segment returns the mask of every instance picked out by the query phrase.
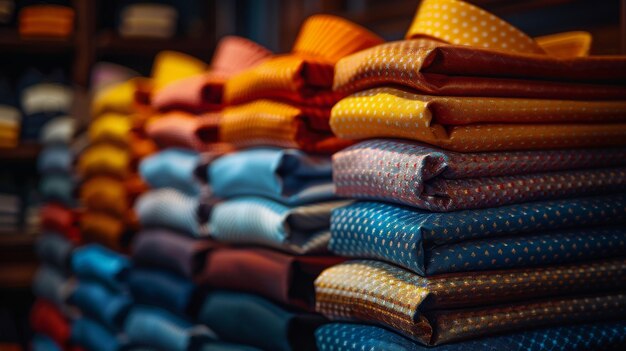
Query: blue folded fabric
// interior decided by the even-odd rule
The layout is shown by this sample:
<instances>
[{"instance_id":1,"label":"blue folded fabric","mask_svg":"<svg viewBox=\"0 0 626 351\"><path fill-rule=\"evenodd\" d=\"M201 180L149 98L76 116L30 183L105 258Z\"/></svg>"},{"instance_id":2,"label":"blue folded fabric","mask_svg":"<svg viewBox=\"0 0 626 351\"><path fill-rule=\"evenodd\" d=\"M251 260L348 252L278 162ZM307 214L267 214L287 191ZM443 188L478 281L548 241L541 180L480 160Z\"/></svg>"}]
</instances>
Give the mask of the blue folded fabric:
<instances>
[{"instance_id":1,"label":"blue folded fabric","mask_svg":"<svg viewBox=\"0 0 626 351\"><path fill-rule=\"evenodd\" d=\"M610 322L578 325L540 329L471 340L433 347L421 345L384 328L368 325L335 323L324 325L315 332L318 350L331 351L352 351L375 350L398 351L514 351L547 351L619 350L626 347L626 321Z\"/></svg>"},{"instance_id":2,"label":"blue folded fabric","mask_svg":"<svg viewBox=\"0 0 626 351\"><path fill-rule=\"evenodd\" d=\"M38 269L33 280L33 284L32 286L35 296L46 299L56 305L60 310L65 310L66 302L75 285L68 281L66 277L58 270L50 266L42 265Z\"/></svg>"},{"instance_id":3,"label":"blue folded fabric","mask_svg":"<svg viewBox=\"0 0 626 351\"><path fill-rule=\"evenodd\" d=\"M79 308L82 314L100 323L114 332L122 328L124 319L133 302L132 297L128 294L113 290L95 281L81 281L72 292L68 299L69 303Z\"/></svg>"},{"instance_id":4,"label":"blue folded fabric","mask_svg":"<svg viewBox=\"0 0 626 351\"><path fill-rule=\"evenodd\" d=\"M145 306L137 306L132 309L126 319L124 330L130 341L136 345L152 347L162 350L181 351L196 350L205 344L215 339L215 333L205 326L199 325L195 325L164 310Z\"/></svg>"},{"instance_id":5,"label":"blue folded fabric","mask_svg":"<svg viewBox=\"0 0 626 351\"><path fill-rule=\"evenodd\" d=\"M173 148L158 153L142 160L139 166L139 172L142 178L149 184L151 188L173 188L190 195L197 195L200 191L200 184L195 178L194 173L199 161L199 156L197 152L188 150Z\"/></svg>"},{"instance_id":6,"label":"blue folded fabric","mask_svg":"<svg viewBox=\"0 0 626 351\"><path fill-rule=\"evenodd\" d=\"M64 236L53 233L44 233L38 237L35 246L35 250L38 258L45 264L52 266L62 272L68 273L70 269L70 259L74 245Z\"/></svg>"},{"instance_id":7,"label":"blue folded fabric","mask_svg":"<svg viewBox=\"0 0 626 351\"><path fill-rule=\"evenodd\" d=\"M135 301L140 304L157 306L163 308L180 315L186 315L190 310L190 305L197 289L194 283L184 278L164 271L143 269L135 269L130 270L128 277L128 284Z\"/></svg>"},{"instance_id":8,"label":"blue folded fabric","mask_svg":"<svg viewBox=\"0 0 626 351\"><path fill-rule=\"evenodd\" d=\"M620 224L626 223L626 194L608 196L530 203L486 209L438 213L378 202L360 202L334 210L331 219L331 235L329 249L338 255L351 257L372 258L393 263L422 275L428 275L448 272L495 269L570 262L619 255L625 252L626 227ZM598 225L614 225L602 227Z\"/></svg>"},{"instance_id":9,"label":"blue folded fabric","mask_svg":"<svg viewBox=\"0 0 626 351\"><path fill-rule=\"evenodd\" d=\"M49 202L58 202L70 208L75 207L76 203L74 193L75 183L73 178L68 175L63 175L52 174L48 175L45 175L41 178L39 186L40 193L44 201Z\"/></svg>"},{"instance_id":10,"label":"blue folded fabric","mask_svg":"<svg viewBox=\"0 0 626 351\"><path fill-rule=\"evenodd\" d=\"M71 340L73 344L80 346L86 350L93 351L116 351L125 349L127 344L126 339L122 336L116 333L111 332L101 325L94 321L87 318L79 318L72 323L71 332Z\"/></svg>"},{"instance_id":11,"label":"blue folded fabric","mask_svg":"<svg viewBox=\"0 0 626 351\"><path fill-rule=\"evenodd\" d=\"M307 314L300 314L288 311L256 295L232 292L216 291L207 295L199 313L198 320L215 331L221 340L249 345L260 349L277 351L296 350L315 350L314 330L323 323L325 319L319 315Z\"/></svg>"},{"instance_id":12,"label":"blue folded fabric","mask_svg":"<svg viewBox=\"0 0 626 351\"><path fill-rule=\"evenodd\" d=\"M198 351L262 351L261 349L245 345L224 342L218 341L214 341L204 344Z\"/></svg>"},{"instance_id":13,"label":"blue folded fabric","mask_svg":"<svg viewBox=\"0 0 626 351\"><path fill-rule=\"evenodd\" d=\"M112 288L120 290L124 290L124 285L127 273L131 266L131 261L126 257L122 255L97 244L89 244L76 249L72 255L71 266L74 273L80 279L94 280L102 282Z\"/></svg>"},{"instance_id":14,"label":"blue folded fabric","mask_svg":"<svg viewBox=\"0 0 626 351\"><path fill-rule=\"evenodd\" d=\"M154 228L163 227L193 236L207 236L207 227L206 223L208 219L201 216L199 208L199 197L187 195L177 190L170 188L163 188L161 189L151 190L140 196L135 204L134 208L143 227L148 228Z\"/></svg>"},{"instance_id":15,"label":"blue folded fabric","mask_svg":"<svg viewBox=\"0 0 626 351\"><path fill-rule=\"evenodd\" d=\"M207 172L210 184L214 193L218 197L226 198L249 195L263 196L287 204L293 205L326 200L335 198L332 180L332 167L330 157L316 156L310 156L298 150L290 149L271 149L263 148L241 151L223 156L215 160L210 164Z\"/></svg>"},{"instance_id":16,"label":"blue folded fabric","mask_svg":"<svg viewBox=\"0 0 626 351\"><path fill-rule=\"evenodd\" d=\"M31 351L62 351L62 348L53 340L47 336L40 334L35 334L32 339L31 346Z\"/></svg>"},{"instance_id":17,"label":"blue folded fabric","mask_svg":"<svg viewBox=\"0 0 626 351\"><path fill-rule=\"evenodd\" d=\"M38 157L37 166L40 173L60 173L66 175L72 173L73 156L69 148L65 145L58 144L44 148Z\"/></svg>"}]
</instances>

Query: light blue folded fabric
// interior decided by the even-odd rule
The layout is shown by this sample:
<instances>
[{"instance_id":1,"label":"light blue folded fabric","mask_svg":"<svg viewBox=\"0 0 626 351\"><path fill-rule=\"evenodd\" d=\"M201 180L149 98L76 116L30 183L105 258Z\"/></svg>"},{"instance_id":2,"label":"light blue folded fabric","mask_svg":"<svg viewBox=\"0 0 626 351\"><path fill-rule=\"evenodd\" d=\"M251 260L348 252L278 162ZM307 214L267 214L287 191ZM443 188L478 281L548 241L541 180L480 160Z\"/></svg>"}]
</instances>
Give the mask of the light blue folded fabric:
<instances>
[{"instance_id":1,"label":"light blue folded fabric","mask_svg":"<svg viewBox=\"0 0 626 351\"><path fill-rule=\"evenodd\" d=\"M164 227L170 229L193 236L207 236L206 219L200 218L199 203L199 197L187 195L177 190L170 188L163 188L149 191L139 197L135 204L134 208L143 227L148 228Z\"/></svg>"},{"instance_id":2,"label":"light blue folded fabric","mask_svg":"<svg viewBox=\"0 0 626 351\"><path fill-rule=\"evenodd\" d=\"M43 174L48 173L70 174L72 171L72 167L73 157L72 153L68 147L64 145L55 145L53 146L48 146L42 150L38 157L37 167L39 172Z\"/></svg>"},{"instance_id":3,"label":"light blue folded fabric","mask_svg":"<svg viewBox=\"0 0 626 351\"><path fill-rule=\"evenodd\" d=\"M200 191L200 184L193 174L198 165L199 159L198 153L190 150L173 148L165 150L144 159L139 166L139 172L142 178L149 184L151 188L173 188L190 195L197 195Z\"/></svg>"},{"instance_id":4,"label":"light blue folded fabric","mask_svg":"<svg viewBox=\"0 0 626 351\"><path fill-rule=\"evenodd\" d=\"M79 318L72 323L71 332L71 339L72 343L82 347L86 350L93 351L116 351L125 349L127 342L125 337L119 334L110 331L96 322L87 318Z\"/></svg>"},{"instance_id":5,"label":"light blue folded fabric","mask_svg":"<svg viewBox=\"0 0 626 351\"><path fill-rule=\"evenodd\" d=\"M132 298L129 294L113 290L102 284L94 281L81 281L72 292L68 299L69 303L79 308L82 314L100 323L104 326L113 331L118 330L122 328L124 319L133 302Z\"/></svg>"},{"instance_id":6,"label":"light blue folded fabric","mask_svg":"<svg viewBox=\"0 0 626 351\"><path fill-rule=\"evenodd\" d=\"M292 205L327 200L335 198L330 157L308 155L298 150L290 149L273 149L263 148L241 151L223 156L215 160L210 164L207 172L210 184L214 193L217 197L228 198L236 196L254 195L266 197L283 203Z\"/></svg>"},{"instance_id":7,"label":"light blue folded fabric","mask_svg":"<svg viewBox=\"0 0 626 351\"><path fill-rule=\"evenodd\" d=\"M127 273L131 266L131 261L126 257L118 253L97 244L90 244L76 249L72 256L71 265L73 273L80 279L95 280L103 283L114 289L125 290L124 284Z\"/></svg>"},{"instance_id":8,"label":"light blue folded fabric","mask_svg":"<svg viewBox=\"0 0 626 351\"><path fill-rule=\"evenodd\" d=\"M202 325L195 325L164 310L145 306L136 306L130 312L125 322L124 330L130 341L134 344L144 346L153 347L160 350L183 351L195 350L207 343L216 338L215 334L207 327Z\"/></svg>"},{"instance_id":9,"label":"light blue folded fabric","mask_svg":"<svg viewBox=\"0 0 626 351\"><path fill-rule=\"evenodd\" d=\"M71 255L74 248L73 244L68 239L61 235L54 233L44 233L38 237L35 247L36 254L40 260L46 264L54 267L62 272L66 273L69 272Z\"/></svg>"},{"instance_id":10,"label":"light blue folded fabric","mask_svg":"<svg viewBox=\"0 0 626 351\"><path fill-rule=\"evenodd\" d=\"M34 334L31 344L31 351L62 351L62 348L53 340L47 336L40 334Z\"/></svg>"}]
</instances>

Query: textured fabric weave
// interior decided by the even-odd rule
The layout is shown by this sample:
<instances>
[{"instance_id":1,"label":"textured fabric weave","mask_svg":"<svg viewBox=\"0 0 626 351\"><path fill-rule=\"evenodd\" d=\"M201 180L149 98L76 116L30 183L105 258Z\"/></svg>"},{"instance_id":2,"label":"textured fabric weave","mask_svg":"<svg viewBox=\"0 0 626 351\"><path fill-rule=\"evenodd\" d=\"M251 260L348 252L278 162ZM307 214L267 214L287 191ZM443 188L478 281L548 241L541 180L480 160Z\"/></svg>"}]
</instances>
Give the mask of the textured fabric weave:
<instances>
[{"instance_id":1,"label":"textured fabric weave","mask_svg":"<svg viewBox=\"0 0 626 351\"><path fill-rule=\"evenodd\" d=\"M146 228L163 227L178 231L193 236L204 236L208 234L206 224L207 218L199 218L199 200L197 196L190 196L171 188L161 188L163 189L152 190L142 195L135 204L135 210L141 224Z\"/></svg>"},{"instance_id":2,"label":"textured fabric weave","mask_svg":"<svg viewBox=\"0 0 626 351\"><path fill-rule=\"evenodd\" d=\"M199 184L194 177L194 173L199 161L199 155L195 152L179 149L167 149L142 160L139 166L139 172L148 185L152 188L173 188L190 195L196 195L200 193L200 188Z\"/></svg>"}]
</instances>

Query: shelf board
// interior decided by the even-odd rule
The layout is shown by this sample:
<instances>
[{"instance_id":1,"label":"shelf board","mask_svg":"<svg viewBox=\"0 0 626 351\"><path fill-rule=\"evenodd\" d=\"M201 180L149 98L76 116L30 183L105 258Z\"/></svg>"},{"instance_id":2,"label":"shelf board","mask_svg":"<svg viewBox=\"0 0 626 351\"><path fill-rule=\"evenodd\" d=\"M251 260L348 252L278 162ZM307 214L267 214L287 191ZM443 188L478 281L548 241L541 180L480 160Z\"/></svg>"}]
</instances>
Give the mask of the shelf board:
<instances>
[{"instance_id":1,"label":"shelf board","mask_svg":"<svg viewBox=\"0 0 626 351\"><path fill-rule=\"evenodd\" d=\"M24 143L26 144L21 144L14 148L0 148L0 162L35 162L42 148L41 144L33 143Z\"/></svg>"},{"instance_id":2,"label":"shelf board","mask_svg":"<svg viewBox=\"0 0 626 351\"><path fill-rule=\"evenodd\" d=\"M7 52L30 53L61 53L70 52L74 47L74 41L72 37L66 38L53 38L41 37L39 38L21 37L15 29L0 29L0 51L4 53Z\"/></svg>"},{"instance_id":3,"label":"shelf board","mask_svg":"<svg viewBox=\"0 0 626 351\"><path fill-rule=\"evenodd\" d=\"M157 53L164 50L171 50L199 56L205 56L211 54L213 44L211 39L205 38L176 37L167 39L151 38L129 38L121 37L112 31L107 31L98 35L96 41L96 50L99 55L113 54L137 56L152 56Z\"/></svg>"}]
</instances>

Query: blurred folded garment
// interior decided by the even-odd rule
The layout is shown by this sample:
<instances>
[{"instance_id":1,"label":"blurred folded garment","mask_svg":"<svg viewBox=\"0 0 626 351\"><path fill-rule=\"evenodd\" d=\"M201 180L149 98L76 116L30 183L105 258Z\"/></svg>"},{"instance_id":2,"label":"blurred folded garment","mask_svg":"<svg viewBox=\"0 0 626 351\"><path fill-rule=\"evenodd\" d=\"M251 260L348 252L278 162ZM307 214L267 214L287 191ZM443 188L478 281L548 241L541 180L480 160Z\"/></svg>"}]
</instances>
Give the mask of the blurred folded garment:
<instances>
[{"instance_id":1,"label":"blurred folded garment","mask_svg":"<svg viewBox=\"0 0 626 351\"><path fill-rule=\"evenodd\" d=\"M13 88L5 77L0 77L0 147L16 147L19 143L19 139L22 117L21 112L17 107L17 102L15 98Z\"/></svg>"},{"instance_id":2,"label":"blurred folded garment","mask_svg":"<svg viewBox=\"0 0 626 351\"><path fill-rule=\"evenodd\" d=\"M197 152L180 149L167 149L142 160L139 166L139 172L141 176L151 188L173 188L190 195L198 195L200 192L200 184L195 178L194 174L200 158Z\"/></svg>"},{"instance_id":3,"label":"blurred folded garment","mask_svg":"<svg viewBox=\"0 0 626 351\"><path fill-rule=\"evenodd\" d=\"M195 325L164 310L145 306L137 306L132 309L126 318L124 331L131 343L140 346L150 347L162 350L183 351L188 351L200 349L202 345L216 339L215 333L204 325Z\"/></svg>"},{"instance_id":4,"label":"blurred folded garment","mask_svg":"<svg viewBox=\"0 0 626 351\"><path fill-rule=\"evenodd\" d=\"M175 7L162 3L155 2L151 3L136 3L125 6L121 11L119 17L119 25L118 30L121 36L126 37L141 37L168 38L172 37L176 34L178 18L178 12Z\"/></svg>"},{"instance_id":5,"label":"blurred folded garment","mask_svg":"<svg viewBox=\"0 0 626 351\"><path fill-rule=\"evenodd\" d=\"M152 68L151 77L151 94L155 94L169 84L179 80L201 74L207 70L207 64L203 61L194 57L175 51L160 51L155 57Z\"/></svg>"},{"instance_id":6,"label":"blurred folded garment","mask_svg":"<svg viewBox=\"0 0 626 351\"><path fill-rule=\"evenodd\" d=\"M618 350L626 346L626 321L617 321L537 329L469 340L435 347L423 346L381 327L366 325L337 323L327 324L315 331L317 346L320 350L338 351L384 350L405 351L498 351L502 350L515 351L543 351L547 348L553 351Z\"/></svg>"},{"instance_id":7,"label":"blurred folded garment","mask_svg":"<svg viewBox=\"0 0 626 351\"><path fill-rule=\"evenodd\" d=\"M530 100L507 98L438 97L414 94L390 87L382 87L357 93L341 100L332 109L330 120L332 131L336 136L346 139L361 139L382 137L411 139L451 150L463 152L494 151L558 148L575 148L626 145L626 124L623 116L626 103L620 101L588 102L560 100Z\"/></svg>"},{"instance_id":8,"label":"blurred folded garment","mask_svg":"<svg viewBox=\"0 0 626 351\"><path fill-rule=\"evenodd\" d=\"M114 291L98 282L86 280L79 282L71 294L68 299L68 303L78 308L83 316L90 318L112 331L118 330L123 326L123 322L127 314L133 303L132 297L125 292Z\"/></svg>"},{"instance_id":9,"label":"blurred folded garment","mask_svg":"<svg viewBox=\"0 0 626 351\"><path fill-rule=\"evenodd\" d=\"M157 270L139 269L134 268L129 272L127 280L131 292L137 304L150 305L165 309L180 316L193 316L197 311L199 302L194 300L198 298L199 289L193 282L185 278L170 273Z\"/></svg>"},{"instance_id":10,"label":"blurred folded garment","mask_svg":"<svg viewBox=\"0 0 626 351\"><path fill-rule=\"evenodd\" d=\"M63 144L68 145L73 137L75 129L75 122L74 118L66 116L62 116L51 119L48 123L45 124L40 132L40 141L44 144Z\"/></svg>"},{"instance_id":11,"label":"blurred folded garment","mask_svg":"<svg viewBox=\"0 0 626 351\"><path fill-rule=\"evenodd\" d=\"M132 236L139 226L135 214L132 209L128 209L124 215L120 217L115 216L107 213L94 211L87 211L81 216L80 227L82 237L84 241L98 243L106 246L114 250L120 251L124 250L132 239Z\"/></svg>"},{"instance_id":12,"label":"blurred folded garment","mask_svg":"<svg viewBox=\"0 0 626 351\"><path fill-rule=\"evenodd\" d=\"M89 126L89 138L91 143L106 142L111 142L123 145L130 143L129 137L132 126L132 121L130 116L112 112L106 112L97 117Z\"/></svg>"},{"instance_id":13,"label":"blurred folded garment","mask_svg":"<svg viewBox=\"0 0 626 351\"><path fill-rule=\"evenodd\" d=\"M166 113L158 118L149 121L146 127L146 134L161 148L175 147L194 150L200 152L209 152L218 154L222 154L234 150L234 146L218 141L219 114L207 114L198 116L179 111L172 111Z\"/></svg>"},{"instance_id":14,"label":"blurred folded garment","mask_svg":"<svg viewBox=\"0 0 626 351\"><path fill-rule=\"evenodd\" d=\"M127 257L96 244L89 244L78 248L73 252L71 265L73 273L80 279L89 279L101 282L114 289L119 290L124 290L123 286L128 272L131 266L131 262Z\"/></svg>"},{"instance_id":15,"label":"blurred folded garment","mask_svg":"<svg viewBox=\"0 0 626 351\"><path fill-rule=\"evenodd\" d=\"M136 93L140 85L147 84L145 78L133 78L128 80L112 84L98 91L94 95L91 107L91 112L94 117L108 112L128 115L135 112L136 102Z\"/></svg>"},{"instance_id":16,"label":"blurred folded garment","mask_svg":"<svg viewBox=\"0 0 626 351\"><path fill-rule=\"evenodd\" d=\"M90 351L118 351L127 349L128 340L120 335L116 335L113 331L107 329L98 323L88 318L82 317L72 322L71 331L71 341L73 344Z\"/></svg>"},{"instance_id":17,"label":"blurred folded garment","mask_svg":"<svg viewBox=\"0 0 626 351\"><path fill-rule=\"evenodd\" d=\"M72 173L73 167L73 159L74 157L70 149L67 145L58 144L48 146L43 149L38 156L37 163L37 168L40 173L59 173L67 176Z\"/></svg>"},{"instance_id":18,"label":"blurred folded garment","mask_svg":"<svg viewBox=\"0 0 626 351\"><path fill-rule=\"evenodd\" d=\"M74 207L76 203L74 196L75 181L72 176L55 174L56 175L44 175L41 179L39 185L39 191L44 201L51 202L57 202L69 207Z\"/></svg>"},{"instance_id":19,"label":"blurred folded garment","mask_svg":"<svg viewBox=\"0 0 626 351\"><path fill-rule=\"evenodd\" d=\"M316 15L308 18L303 24L297 39L290 54L275 56L252 68L239 73L228 80L224 90L224 101L229 104L236 104L262 98L273 98L286 100L299 104L306 104L320 106L331 106L339 97L331 91L333 77L334 65L340 58L383 42L381 38L361 27L342 18L326 15Z\"/></svg>"},{"instance_id":20,"label":"blurred folded garment","mask_svg":"<svg viewBox=\"0 0 626 351\"><path fill-rule=\"evenodd\" d=\"M253 346L265 350L285 351L290 350L315 350L314 332L317 327L324 323L324 318L318 315L291 312L273 304L266 300L257 296L232 292L224 292L216 291L207 295L199 313L199 321L213 329L221 340Z\"/></svg>"},{"instance_id":21,"label":"blurred folded garment","mask_svg":"<svg viewBox=\"0 0 626 351\"><path fill-rule=\"evenodd\" d=\"M618 277L623 274L623 262L611 262L606 265L606 271L593 265L582 266L567 272L561 271L557 268L547 268L536 273L524 272L502 271L495 274L483 273L463 279L460 275L432 277L430 281L391 265L374 261L356 261L333 267L323 272L316 281L316 310L329 318L366 321L382 324L408 336L425 345L436 345L486 335L534 327L613 319L622 316L626 307L626 296L620 293L610 293L603 288L603 282L609 287L618 289L624 279ZM559 281L563 281L565 291L569 286L573 291L598 289L603 294L578 296L563 296L558 294L551 298L488 306L479 303L489 303L492 295L494 303L507 299L525 299L536 288L536 293L540 295L555 288L550 284L559 285ZM539 282L529 278L529 288L522 288L516 280L526 274L542 276ZM451 306L476 303L475 307L464 309L446 309L446 302ZM443 309L422 310L422 304L428 295L432 299L425 302L433 307L441 305ZM466 286L472 286L479 292L469 294L470 300L465 300ZM585 278L595 282L579 285ZM493 295L492 289L500 290L499 294ZM439 296L435 290L442 292Z\"/></svg>"},{"instance_id":22,"label":"blurred folded garment","mask_svg":"<svg viewBox=\"0 0 626 351\"><path fill-rule=\"evenodd\" d=\"M70 262L73 249L74 251L74 246L71 241L62 235L52 232L47 232L39 236L35 244L35 250L38 257L45 265L49 265L64 273L69 273L70 269Z\"/></svg>"},{"instance_id":23,"label":"blurred folded garment","mask_svg":"<svg viewBox=\"0 0 626 351\"><path fill-rule=\"evenodd\" d=\"M193 236L204 236L208 235L207 224L208 219L204 214L200 213L199 200L199 196L190 196L171 188L162 188L149 191L139 197L135 204L135 210L142 226L148 228L162 227L181 232Z\"/></svg>"},{"instance_id":24,"label":"blurred folded garment","mask_svg":"<svg viewBox=\"0 0 626 351\"><path fill-rule=\"evenodd\" d=\"M208 180L216 197L226 198L250 195L261 196L269 198L285 204L294 205L334 199L334 188L331 177L332 173L332 165L329 157L311 156L297 150L267 149L252 149L226 155L215 160L208 165Z\"/></svg>"},{"instance_id":25,"label":"blurred folded garment","mask_svg":"<svg viewBox=\"0 0 626 351\"><path fill-rule=\"evenodd\" d=\"M211 237L219 241L237 244L267 246L295 253L312 253L327 252L327 247L330 236L330 214L333 209L348 204L348 201L340 201L316 203L291 207L265 198L245 196L230 199L213 206L209 223L209 230Z\"/></svg>"},{"instance_id":26,"label":"blurred folded garment","mask_svg":"<svg viewBox=\"0 0 626 351\"><path fill-rule=\"evenodd\" d=\"M61 349L65 349L69 342L71 333L70 326L65 316L52 304L42 299L37 299L31 309L29 321L32 329L35 333L45 335L54 341Z\"/></svg>"},{"instance_id":27,"label":"blurred folded garment","mask_svg":"<svg viewBox=\"0 0 626 351\"><path fill-rule=\"evenodd\" d=\"M219 109L223 106L222 101L224 84L228 78L241 71L255 66L268 58L272 54L267 49L247 39L234 36L226 36L218 42L208 71L199 75L186 78L168 85L154 95L152 103L155 108L162 111L181 110L196 113Z\"/></svg>"},{"instance_id":28,"label":"blurred folded garment","mask_svg":"<svg viewBox=\"0 0 626 351\"><path fill-rule=\"evenodd\" d=\"M106 177L102 177L96 176L83 183L80 189L80 199L82 204L91 211L102 212L118 217L125 217L130 208L130 203L135 200L137 196L147 190L147 187L138 175L133 174L122 180Z\"/></svg>"},{"instance_id":29,"label":"blurred folded garment","mask_svg":"<svg viewBox=\"0 0 626 351\"><path fill-rule=\"evenodd\" d=\"M74 27L74 18L75 14L73 8L69 6L65 6L41 3L42 4L35 4L24 7L20 10L19 17L19 32L21 36L30 37L68 37L73 33Z\"/></svg>"},{"instance_id":30,"label":"blurred folded garment","mask_svg":"<svg viewBox=\"0 0 626 351\"><path fill-rule=\"evenodd\" d=\"M91 146L80 155L77 166L77 171L82 177L87 178L96 175L109 175L113 177L122 178L126 177L130 171L131 156L128 150L115 145L105 144Z\"/></svg>"},{"instance_id":31,"label":"blurred folded garment","mask_svg":"<svg viewBox=\"0 0 626 351\"><path fill-rule=\"evenodd\" d=\"M153 230L144 230L137 235L132 246L132 256L133 262L136 266L161 269L175 273L190 279L195 280L204 268L207 254L215 245L212 241L194 238L172 232L162 229L155 229Z\"/></svg>"},{"instance_id":32,"label":"blurred folded garment","mask_svg":"<svg viewBox=\"0 0 626 351\"><path fill-rule=\"evenodd\" d=\"M32 351L62 351L61 346L57 344L54 340L47 336L42 334L35 334L32 338L30 347Z\"/></svg>"},{"instance_id":33,"label":"blurred folded garment","mask_svg":"<svg viewBox=\"0 0 626 351\"><path fill-rule=\"evenodd\" d=\"M79 215L77 211L70 209L59 204L51 203L47 203L41 207L40 212L41 229L58 233L66 237L75 243L80 240L81 236L78 226L79 224Z\"/></svg>"},{"instance_id":34,"label":"blurred folded garment","mask_svg":"<svg viewBox=\"0 0 626 351\"><path fill-rule=\"evenodd\" d=\"M139 73L127 67L115 63L100 61L101 62L96 62L91 70L90 89L96 95L108 88L128 81L139 76Z\"/></svg>"},{"instance_id":35,"label":"blurred folded garment","mask_svg":"<svg viewBox=\"0 0 626 351\"><path fill-rule=\"evenodd\" d=\"M373 258L393 263L422 275L427 275L453 271L481 270L544 263L554 260L578 260L603 253L619 254L621 238L624 234L623 225L626 221L626 195L621 194L584 198L530 203L493 208L442 213L438 213L376 202L358 202L334 211L331 220L331 237L328 249L336 254L351 257ZM615 228L597 227L607 225L621 225Z\"/></svg>"},{"instance_id":36,"label":"blurred folded garment","mask_svg":"<svg viewBox=\"0 0 626 351\"><path fill-rule=\"evenodd\" d=\"M333 175L337 195L346 197L384 200L413 206L433 211L450 211L466 209L492 207L531 201L613 193L623 191L625 187L624 149L555 150L518 152L499 152L463 154L445 151L422 144L405 141L377 139L362 142L336 154L333 158Z\"/></svg>"},{"instance_id":37,"label":"blurred folded garment","mask_svg":"<svg viewBox=\"0 0 626 351\"><path fill-rule=\"evenodd\" d=\"M267 249L257 248L225 248L214 248L208 255L205 268L198 282L220 289L233 290L257 294L282 304L304 309L312 309L314 302L314 280L324 269L344 261L344 258L332 256L295 256Z\"/></svg>"},{"instance_id":38,"label":"blurred folded garment","mask_svg":"<svg viewBox=\"0 0 626 351\"><path fill-rule=\"evenodd\" d=\"M32 287L33 291L36 296L54 304L56 308L63 311L67 310L66 300L75 288L75 283L67 278L62 272L51 266L47 265L41 265L38 269L33 280Z\"/></svg>"}]
</instances>

